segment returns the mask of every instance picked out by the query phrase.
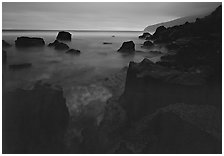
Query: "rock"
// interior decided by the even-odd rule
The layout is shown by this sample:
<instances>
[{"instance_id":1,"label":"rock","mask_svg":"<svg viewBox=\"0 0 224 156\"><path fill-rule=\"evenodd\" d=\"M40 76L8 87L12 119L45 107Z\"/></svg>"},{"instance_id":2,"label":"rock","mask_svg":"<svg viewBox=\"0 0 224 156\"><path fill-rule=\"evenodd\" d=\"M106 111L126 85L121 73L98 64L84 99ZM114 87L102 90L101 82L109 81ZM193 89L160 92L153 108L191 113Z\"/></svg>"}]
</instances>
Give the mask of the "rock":
<instances>
[{"instance_id":1,"label":"rock","mask_svg":"<svg viewBox=\"0 0 224 156\"><path fill-rule=\"evenodd\" d=\"M110 42L103 42L103 44L113 44Z\"/></svg>"},{"instance_id":2,"label":"rock","mask_svg":"<svg viewBox=\"0 0 224 156\"><path fill-rule=\"evenodd\" d=\"M5 63L7 60L7 52L4 50L2 50L2 63Z\"/></svg>"},{"instance_id":3,"label":"rock","mask_svg":"<svg viewBox=\"0 0 224 156\"><path fill-rule=\"evenodd\" d=\"M13 70L17 70L27 68L29 68L33 65L31 63L24 63L20 64L15 64L9 65L9 68Z\"/></svg>"},{"instance_id":4,"label":"rock","mask_svg":"<svg viewBox=\"0 0 224 156\"><path fill-rule=\"evenodd\" d=\"M200 73L194 72L189 72L181 71L157 65L145 58L141 63L130 62L127 74L124 94L122 95L123 100L123 104L122 104L128 115L131 119L135 120L139 118L146 113L150 114L157 109L165 106L168 104L181 102L195 104L202 104L214 105L215 102L219 106L221 102L221 94L218 90L218 85L212 87L208 85L210 76L213 73L206 70Z\"/></svg>"},{"instance_id":5,"label":"rock","mask_svg":"<svg viewBox=\"0 0 224 156\"><path fill-rule=\"evenodd\" d=\"M3 95L2 110L3 108L2 121L2 131L3 135L2 142L2 153L8 153L24 154L39 153L39 154L46 153L65 153L65 146L63 142L64 136L69 120L69 115L62 89L50 86L51 85L37 83L33 89L31 90L18 89L14 91L10 92L4 92Z\"/></svg>"},{"instance_id":6,"label":"rock","mask_svg":"<svg viewBox=\"0 0 224 156\"><path fill-rule=\"evenodd\" d=\"M160 51L152 50L154 51L150 51L150 53L157 54L162 54L162 52Z\"/></svg>"},{"instance_id":7,"label":"rock","mask_svg":"<svg viewBox=\"0 0 224 156\"><path fill-rule=\"evenodd\" d=\"M143 46L148 47L154 46L152 45L154 44L150 41L145 41L143 45Z\"/></svg>"},{"instance_id":8,"label":"rock","mask_svg":"<svg viewBox=\"0 0 224 156\"><path fill-rule=\"evenodd\" d=\"M2 40L2 47L5 48L12 46L7 42L4 40Z\"/></svg>"},{"instance_id":9,"label":"rock","mask_svg":"<svg viewBox=\"0 0 224 156\"><path fill-rule=\"evenodd\" d=\"M147 37L151 37L151 34L147 32L144 32L143 34L139 36L139 39L145 39Z\"/></svg>"},{"instance_id":10,"label":"rock","mask_svg":"<svg viewBox=\"0 0 224 156\"><path fill-rule=\"evenodd\" d=\"M162 26L159 26L156 30L154 34L153 33L153 38L157 38L162 32L166 31L166 27Z\"/></svg>"},{"instance_id":11,"label":"rock","mask_svg":"<svg viewBox=\"0 0 224 156\"><path fill-rule=\"evenodd\" d=\"M54 47L56 51L57 50L65 50L69 49L69 46L67 44L60 42L57 40L56 39L53 43L49 43L48 46L50 47Z\"/></svg>"},{"instance_id":12,"label":"rock","mask_svg":"<svg viewBox=\"0 0 224 156\"><path fill-rule=\"evenodd\" d=\"M112 37L115 37L115 35L112 35Z\"/></svg>"},{"instance_id":13,"label":"rock","mask_svg":"<svg viewBox=\"0 0 224 156\"><path fill-rule=\"evenodd\" d=\"M66 53L73 54L75 55L80 54L80 50L70 49L67 51L66 52Z\"/></svg>"},{"instance_id":14,"label":"rock","mask_svg":"<svg viewBox=\"0 0 224 156\"><path fill-rule=\"evenodd\" d=\"M121 47L118 51L119 52L126 52L124 53L128 52L126 53L131 53L135 51L135 45L133 41L126 41L128 42L124 42Z\"/></svg>"},{"instance_id":15,"label":"rock","mask_svg":"<svg viewBox=\"0 0 224 156\"><path fill-rule=\"evenodd\" d=\"M72 35L68 32L64 31L60 31L58 34L56 39L59 40L71 41L71 37Z\"/></svg>"},{"instance_id":16,"label":"rock","mask_svg":"<svg viewBox=\"0 0 224 156\"><path fill-rule=\"evenodd\" d=\"M33 38L29 37L17 37L17 40L15 42L16 47L26 48L27 47L40 47L45 45L45 43L43 39L41 38L31 37Z\"/></svg>"}]
</instances>

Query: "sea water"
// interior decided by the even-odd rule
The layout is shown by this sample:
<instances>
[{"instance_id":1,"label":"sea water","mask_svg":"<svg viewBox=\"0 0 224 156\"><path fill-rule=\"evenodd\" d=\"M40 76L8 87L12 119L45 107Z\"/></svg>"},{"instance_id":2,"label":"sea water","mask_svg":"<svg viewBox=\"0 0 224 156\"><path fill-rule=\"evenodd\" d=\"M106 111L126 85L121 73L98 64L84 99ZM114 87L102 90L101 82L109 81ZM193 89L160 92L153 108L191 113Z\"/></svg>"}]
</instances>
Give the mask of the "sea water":
<instances>
[{"instance_id":1,"label":"sea water","mask_svg":"<svg viewBox=\"0 0 224 156\"><path fill-rule=\"evenodd\" d=\"M81 51L80 55L73 55L65 53L65 51L58 51L46 46L39 48L33 48L17 49L15 46L15 42L16 38L21 36L36 37L40 37L44 39L46 45L55 40L57 35L58 31L3 31L3 39L14 46L5 49L7 52L7 62L3 66L3 91L10 91L18 88L31 89L34 84L39 80L61 86L63 89L67 104L71 115L79 111L80 106L84 106L98 104L103 105L113 94L108 88L103 85L102 81L106 78L128 66L129 62L132 61L139 62L146 58L156 61L162 55L151 51L161 51L162 53L166 53L166 48L159 46L155 46L150 49L141 48L144 40L138 38L138 36L142 34L142 32L126 32L122 31L118 32L114 31L107 32L93 31L70 31L72 34L72 38L71 42L65 42L70 48L77 49ZM134 41L136 50L135 54L127 55L117 52L117 51L121 46L123 42L133 40ZM8 65L15 64L19 64L22 63L32 63L32 67L18 70L10 70ZM107 42L112 44L103 44L103 42Z\"/></svg>"}]
</instances>

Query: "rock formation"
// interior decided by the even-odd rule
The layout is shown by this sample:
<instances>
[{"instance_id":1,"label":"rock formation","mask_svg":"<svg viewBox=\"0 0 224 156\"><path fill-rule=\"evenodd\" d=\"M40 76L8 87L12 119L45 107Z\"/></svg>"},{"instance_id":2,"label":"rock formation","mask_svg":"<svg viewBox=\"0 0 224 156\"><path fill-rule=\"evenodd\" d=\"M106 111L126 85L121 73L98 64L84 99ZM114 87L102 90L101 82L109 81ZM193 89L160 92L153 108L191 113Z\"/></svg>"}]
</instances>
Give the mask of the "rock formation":
<instances>
[{"instance_id":1,"label":"rock formation","mask_svg":"<svg viewBox=\"0 0 224 156\"><path fill-rule=\"evenodd\" d=\"M17 40L15 42L15 46L18 47L24 48L29 47L40 47L45 45L45 43L43 39L41 38L31 37L33 38L29 37L17 37Z\"/></svg>"},{"instance_id":2,"label":"rock formation","mask_svg":"<svg viewBox=\"0 0 224 156\"><path fill-rule=\"evenodd\" d=\"M145 41L143 44L144 47L149 47L153 46L153 43L150 41Z\"/></svg>"},{"instance_id":3,"label":"rock formation","mask_svg":"<svg viewBox=\"0 0 224 156\"><path fill-rule=\"evenodd\" d=\"M139 36L139 39L146 39L147 37L151 37L151 34L147 32L144 32L143 34Z\"/></svg>"},{"instance_id":4,"label":"rock formation","mask_svg":"<svg viewBox=\"0 0 224 156\"><path fill-rule=\"evenodd\" d=\"M54 47L56 51L57 50L65 50L69 49L69 46L67 44L60 42L57 40L56 39L53 43L49 43L48 46L50 47Z\"/></svg>"},{"instance_id":5,"label":"rock formation","mask_svg":"<svg viewBox=\"0 0 224 156\"><path fill-rule=\"evenodd\" d=\"M37 83L32 90L28 90L18 89L14 91L5 93L3 95L3 100L2 107L3 111L2 117L3 127L2 131L3 135L3 140L2 138L3 145L2 149L3 153L18 153L22 154L39 153L64 153L65 151L63 140L66 129L69 119L68 109L65 102L63 95L62 89L58 88L45 84Z\"/></svg>"},{"instance_id":6,"label":"rock formation","mask_svg":"<svg viewBox=\"0 0 224 156\"><path fill-rule=\"evenodd\" d=\"M121 47L118 51L118 52L131 53L135 51L135 45L133 41L126 41L128 42L124 42Z\"/></svg>"},{"instance_id":7,"label":"rock formation","mask_svg":"<svg viewBox=\"0 0 224 156\"><path fill-rule=\"evenodd\" d=\"M72 35L68 32L64 31L60 31L57 36L56 39L58 40L71 41L71 37Z\"/></svg>"}]
</instances>

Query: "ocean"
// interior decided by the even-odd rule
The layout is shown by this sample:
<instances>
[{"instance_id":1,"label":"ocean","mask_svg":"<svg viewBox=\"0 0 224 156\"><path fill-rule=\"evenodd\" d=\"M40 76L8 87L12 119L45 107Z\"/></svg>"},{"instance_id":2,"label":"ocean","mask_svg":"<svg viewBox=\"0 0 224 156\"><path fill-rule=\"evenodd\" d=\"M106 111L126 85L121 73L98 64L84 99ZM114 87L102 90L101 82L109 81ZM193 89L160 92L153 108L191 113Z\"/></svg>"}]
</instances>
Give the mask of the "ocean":
<instances>
[{"instance_id":1,"label":"ocean","mask_svg":"<svg viewBox=\"0 0 224 156\"><path fill-rule=\"evenodd\" d=\"M62 87L66 101L68 107L71 115L76 114L80 111L79 107L97 103L103 105L114 94L111 88L118 86L111 84L107 87L103 81L111 77L126 67L127 67L130 61L140 62L146 57L153 61L157 61L161 55L149 51L160 51L165 54L168 51L162 46L155 46L150 49L141 48L144 40L137 38L144 32L138 31L129 32L121 31L69 31L72 35L72 42L66 42L70 48L81 50L81 55L76 55L66 54L65 51L57 51L47 46L51 42L53 42L56 38L58 31L2 31L2 39L14 46L5 49L7 52L7 62L2 66L3 78L3 92L11 91L17 88L32 89L32 86L38 81L46 82L54 85L58 85ZM17 49L15 46L15 42L16 38L21 36L36 37L42 37L47 45L41 48L35 48ZM117 51L121 46L123 42L133 40L134 41L136 50L135 54L131 55L125 55L118 52ZM14 64L18 64L20 63L32 63L32 67L18 70L10 70L9 65ZM108 42L112 44L103 44L103 42ZM109 84L114 82L108 81ZM121 80L124 81L125 77Z\"/></svg>"}]
</instances>

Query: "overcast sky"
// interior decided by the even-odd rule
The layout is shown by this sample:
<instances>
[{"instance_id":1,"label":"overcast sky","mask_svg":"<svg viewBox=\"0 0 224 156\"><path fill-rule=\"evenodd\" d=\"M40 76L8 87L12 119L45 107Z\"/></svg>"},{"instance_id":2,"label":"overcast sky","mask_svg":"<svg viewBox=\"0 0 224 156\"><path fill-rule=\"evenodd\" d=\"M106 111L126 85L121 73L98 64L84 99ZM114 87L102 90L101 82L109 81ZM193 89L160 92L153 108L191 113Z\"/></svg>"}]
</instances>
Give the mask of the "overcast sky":
<instances>
[{"instance_id":1,"label":"overcast sky","mask_svg":"<svg viewBox=\"0 0 224 156\"><path fill-rule=\"evenodd\" d=\"M4 2L2 6L3 13L2 17L3 23L3 29L49 29L72 30L143 30L146 26L174 19L181 17L202 14L213 11L213 10L222 3L199 3L189 2L185 3L169 2L162 2L158 3L152 2L129 3L125 2L121 3L117 2L108 3L86 3L77 2L57 3L53 2L49 3L44 2L34 3L35 2L28 3L16 2L18 3L10 2Z\"/></svg>"}]
</instances>

